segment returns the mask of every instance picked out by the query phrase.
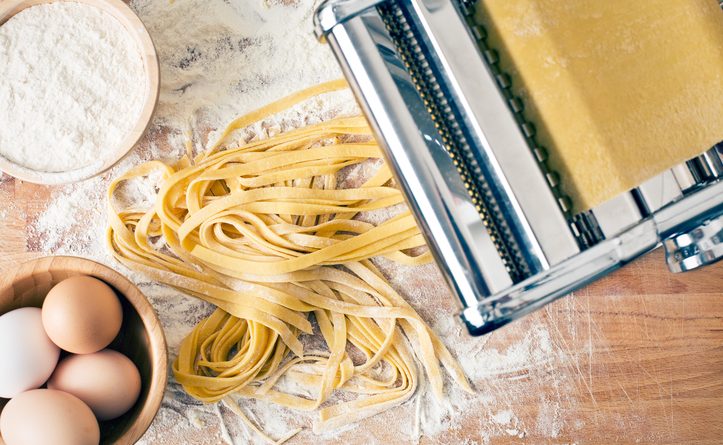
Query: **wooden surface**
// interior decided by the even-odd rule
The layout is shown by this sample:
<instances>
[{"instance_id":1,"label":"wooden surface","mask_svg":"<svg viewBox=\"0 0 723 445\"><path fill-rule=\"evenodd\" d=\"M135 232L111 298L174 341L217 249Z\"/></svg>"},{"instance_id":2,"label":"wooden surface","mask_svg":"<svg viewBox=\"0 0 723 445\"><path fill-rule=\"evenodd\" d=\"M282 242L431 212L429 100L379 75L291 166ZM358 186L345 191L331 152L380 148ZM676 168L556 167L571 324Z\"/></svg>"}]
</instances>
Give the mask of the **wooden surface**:
<instances>
[{"instance_id":1,"label":"wooden surface","mask_svg":"<svg viewBox=\"0 0 723 445\"><path fill-rule=\"evenodd\" d=\"M671 274L665 268L662 252L656 251L608 277L486 337L473 340L457 333L465 348L452 348L468 363L477 360L484 370L472 378L480 401L465 413L457 413L461 420L457 426L441 432L432 439L420 438L421 443L562 443L595 444L620 443L711 444L723 442L723 263L685 274ZM0 199L8 210L0 221L0 269L5 271L22 261L38 256L33 238L32 225L50 200L51 192L47 188L6 178L0 184ZM384 425L372 420L334 440L318 440L309 432L302 433L292 443L334 443L337 439L352 443L411 443L415 441L399 436L399 431L412 428L414 407L403 407L396 413L395 424ZM219 427L209 424L207 430L190 427L186 430L168 426L168 433L153 437L148 443L157 443L158 437L165 437L164 443L224 443L210 429ZM537 331L549 336L549 346L533 341L531 354L521 356L524 361L511 366L498 364L489 351L499 351L500 360L507 358ZM430 303L417 306L426 319L441 311L443 317L452 316L453 306L448 302ZM511 412L508 422L500 413Z\"/></svg>"},{"instance_id":2,"label":"wooden surface","mask_svg":"<svg viewBox=\"0 0 723 445\"><path fill-rule=\"evenodd\" d=\"M153 420L161 404L166 385L167 365L166 343L161 327L153 309L138 288L116 271L92 261L73 257L47 257L37 259L6 269L0 279L0 315L23 306L42 307L43 300L53 286L68 277L82 274L95 277L112 286L120 298L123 309L123 323L120 333L108 347L122 353L131 359L139 369L143 383L139 400L129 412L116 419L100 423L101 431L101 444L129 445L135 443L145 432ZM0 398L0 411L6 401ZM4 444L0 437L0 445Z\"/></svg>"},{"instance_id":3,"label":"wooden surface","mask_svg":"<svg viewBox=\"0 0 723 445\"><path fill-rule=\"evenodd\" d=\"M77 3L86 3L101 9L114 17L128 30L138 47L142 58L146 76L146 89L144 103L133 128L117 147L112 147L108 155L104 157L102 164L87 166L73 173L72 178L76 180L90 178L108 170L120 160L126 156L141 139L150 125L152 116L158 102L160 87L160 69L157 54L151 38L142 22L123 0L70 0ZM25 181L41 184L61 184L69 181L71 177L66 172L56 173L36 171L17 164L0 155L0 170ZM41 4L67 0L0 0L0 25L25 8Z\"/></svg>"},{"instance_id":4,"label":"wooden surface","mask_svg":"<svg viewBox=\"0 0 723 445\"><path fill-rule=\"evenodd\" d=\"M723 263L678 276L667 272L662 254L658 250L606 278L527 317L482 338L469 338L451 323L455 309L452 299L440 286L438 273L389 276L395 287L405 294L412 288L418 296L412 302L424 318L431 322L468 371L477 393L463 403L459 391L451 392L453 410L423 414L427 422L441 421L441 427L420 428L419 398L335 435L318 437L307 428L291 441L290 445L333 443L370 444L572 444L648 443L671 444L723 444ZM171 378L162 410L142 443L155 445L188 444L216 445L229 443L227 436L237 438L235 443L260 443L257 436L244 431L238 418L223 408L204 407L190 399ZM63 188L29 184L3 176L0 182L0 272L5 272L19 263L46 254L37 225L40 216ZM277 417L283 430L305 415L271 408L260 411L260 404L244 405L267 425ZM171 153L164 128L153 128L137 150L142 159L150 159L152 144L162 153ZM95 252L103 240L89 240L74 233L83 230L87 213L76 215L71 238L94 243L93 249L83 245L64 246L82 254L86 248ZM101 195L92 197L96 209L105 206ZM178 301L157 307L163 322L164 311ZM108 183L108 173L98 185L102 189Z\"/></svg>"}]
</instances>

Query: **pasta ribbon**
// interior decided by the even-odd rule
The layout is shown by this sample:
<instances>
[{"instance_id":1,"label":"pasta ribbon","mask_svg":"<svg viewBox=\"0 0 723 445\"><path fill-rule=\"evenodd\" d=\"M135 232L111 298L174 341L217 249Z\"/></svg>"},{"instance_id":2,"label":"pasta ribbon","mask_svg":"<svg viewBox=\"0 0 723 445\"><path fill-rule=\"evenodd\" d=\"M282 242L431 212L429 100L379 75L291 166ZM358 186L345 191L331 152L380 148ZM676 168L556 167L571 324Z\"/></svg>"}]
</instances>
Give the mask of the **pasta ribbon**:
<instances>
[{"instance_id":1,"label":"pasta ribbon","mask_svg":"<svg viewBox=\"0 0 723 445\"><path fill-rule=\"evenodd\" d=\"M109 227L106 241L115 258L130 268L218 307L183 340L173 368L175 378L191 396L208 403L224 400L235 411L240 409L230 395L263 400L301 410L318 410L315 432L336 428L393 407L410 398L426 375L436 396L443 397L443 367L460 387L471 390L463 371L442 342L369 260L379 255L410 266L430 261L429 253L409 254L426 245L411 214L406 210L377 225L355 219L357 214L403 203L402 193L390 184L392 174L385 164L361 185L339 189L340 171L382 156L363 117L340 117L261 140L224 145L234 131L266 118L314 96L346 87L343 82L330 82L298 93L232 122L212 148L194 159L186 157L173 166L157 161L138 166L113 181L108 190ZM155 204L150 208L118 208L114 195L124 183L153 174L160 176ZM282 389L287 381L315 390L313 398ZM351 400L326 404L337 389L357 396ZM324 346L310 349L303 343L316 331Z\"/></svg>"}]
</instances>

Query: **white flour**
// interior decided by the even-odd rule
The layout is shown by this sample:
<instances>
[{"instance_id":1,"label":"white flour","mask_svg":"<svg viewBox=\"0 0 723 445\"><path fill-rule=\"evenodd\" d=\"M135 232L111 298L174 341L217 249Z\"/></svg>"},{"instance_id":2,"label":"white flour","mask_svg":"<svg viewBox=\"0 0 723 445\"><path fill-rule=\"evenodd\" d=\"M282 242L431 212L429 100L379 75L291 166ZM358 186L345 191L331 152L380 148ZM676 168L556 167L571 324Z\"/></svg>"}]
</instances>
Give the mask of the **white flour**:
<instances>
[{"instance_id":1,"label":"white flour","mask_svg":"<svg viewBox=\"0 0 723 445\"><path fill-rule=\"evenodd\" d=\"M31 248L52 254L67 253L96 259L119 269L139 286L157 310L167 337L171 361L175 357L182 338L212 309L209 305L122 268L107 255L103 238L106 225L104 192L109 181L132 166L149 159L176 159L184 152L184 142L190 132L198 149L202 149L208 132L223 126L232 118L309 85L341 76L329 48L316 43L312 35L311 13L315 6L314 0L286 2L255 0L158 0L135 0L132 4L150 30L161 59L163 81L160 106L151 133L135 152L107 175L75 185L53 188L49 206L32 221ZM486 347L490 337L470 339L454 321L455 305L435 266L429 265L418 268L403 267L382 259L376 263L391 282L434 328L459 359L477 391L473 397L447 384L450 391L447 401L438 402L423 388L415 398L399 407L352 426L317 437L308 429L316 414L290 410L262 401L245 401L241 405L250 418L275 439L298 427L307 428L289 443L380 443L378 431L392 432L398 443L480 444L493 443L499 438L518 441L529 433L554 438L561 428L561 409L571 388L547 370L551 363L568 360L544 325L531 324L529 329L510 328L494 335L504 340L494 348ZM160 413L140 444L169 445L182 442L206 445L260 443L257 436L247 431L236 415L220 405L205 405L193 400L169 375L169 385ZM254 129L296 126L354 110L355 104L349 95L330 95L303 105ZM559 398L551 400L540 398L538 419L522 423L510 405L524 394L510 374L523 373L539 388L552 388ZM137 184L123 191L128 202L141 202L151 200L155 192L150 184ZM349 169L350 177L341 183L350 185L374 172L375 162ZM397 207L367 215L364 219L378 223L401 209ZM477 436L461 438L450 433L464 426ZM480 424L469 428L470 413Z\"/></svg>"},{"instance_id":2,"label":"white flour","mask_svg":"<svg viewBox=\"0 0 723 445\"><path fill-rule=\"evenodd\" d=\"M159 0L132 0L132 6L137 11L153 38L161 64L161 96L156 118L160 124L201 133L218 129L236 117L298 90L329 80L341 78L342 74L330 50L317 42L313 34L312 17L315 0L286 1L274 0L233 1L181 0L170 2ZM327 103L311 102L302 107L297 117L303 124L306 118L314 118L353 104L346 95L346 100Z\"/></svg>"},{"instance_id":3,"label":"white flour","mask_svg":"<svg viewBox=\"0 0 723 445\"><path fill-rule=\"evenodd\" d=\"M19 165L37 171L62 172L87 167L100 158L104 150L112 150L125 138L134 125L142 106L146 85L139 49L122 24L109 14L99 9L85 4L59 2L31 7L22 11L0 27L0 154Z\"/></svg>"}]
</instances>

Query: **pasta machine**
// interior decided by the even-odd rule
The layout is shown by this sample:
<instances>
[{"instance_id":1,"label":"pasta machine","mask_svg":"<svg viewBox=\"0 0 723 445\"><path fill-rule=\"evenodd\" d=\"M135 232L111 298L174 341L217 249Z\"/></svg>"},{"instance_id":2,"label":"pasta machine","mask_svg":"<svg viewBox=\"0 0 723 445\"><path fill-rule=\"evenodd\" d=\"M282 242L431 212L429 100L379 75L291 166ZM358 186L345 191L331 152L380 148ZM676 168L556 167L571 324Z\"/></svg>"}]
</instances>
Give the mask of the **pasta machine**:
<instances>
[{"instance_id":1,"label":"pasta machine","mask_svg":"<svg viewBox=\"0 0 723 445\"><path fill-rule=\"evenodd\" d=\"M485 29L472 21L473 0L326 0L315 12L316 35L330 45L372 127L449 286L461 303L460 317L472 336L490 332L612 271L663 244L670 271L685 272L714 262L723 256L723 144L666 171L592 209L574 213L568 199L560 193L557 174L547 168L545 150L536 145L534 126L524 120L518 100L512 95L491 49L486 46Z\"/></svg>"}]
</instances>

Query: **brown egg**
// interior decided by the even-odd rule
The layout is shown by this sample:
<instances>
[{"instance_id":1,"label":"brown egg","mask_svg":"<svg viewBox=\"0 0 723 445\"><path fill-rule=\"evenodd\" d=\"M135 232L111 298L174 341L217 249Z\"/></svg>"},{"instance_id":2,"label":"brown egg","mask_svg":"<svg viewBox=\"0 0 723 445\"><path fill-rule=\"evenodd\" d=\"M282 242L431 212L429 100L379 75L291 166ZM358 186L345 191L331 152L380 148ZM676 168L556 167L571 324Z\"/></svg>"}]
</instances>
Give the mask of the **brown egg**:
<instances>
[{"instance_id":1,"label":"brown egg","mask_svg":"<svg viewBox=\"0 0 723 445\"><path fill-rule=\"evenodd\" d=\"M42 309L43 324L50 339L61 348L72 353L81 354L94 353L108 346L119 332L122 321L122 308L119 300L112 288L98 279L87 276L76 276L63 280L51 289L44 302Z\"/></svg>"},{"instance_id":2,"label":"brown egg","mask_svg":"<svg viewBox=\"0 0 723 445\"><path fill-rule=\"evenodd\" d=\"M108 420L116 418L122 415L132 408L139 396L141 388L141 379L139 371L130 359L118 352L107 349L96 353L83 355L72 355L61 361L47 384L48 388L60 390L71 394L77 397L88 405L99 420Z\"/></svg>"},{"instance_id":3,"label":"brown egg","mask_svg":"<svg viewBox=\"0 0 723 445\"><path fill-rule=\"evenodd\" d=\"M90 408L76 397L61 391L46 389L38 389L25 392L10 400L0 415L0 434L7 445L98 445L100 440L99 425Z\"/></svg>"}]
</instances>

